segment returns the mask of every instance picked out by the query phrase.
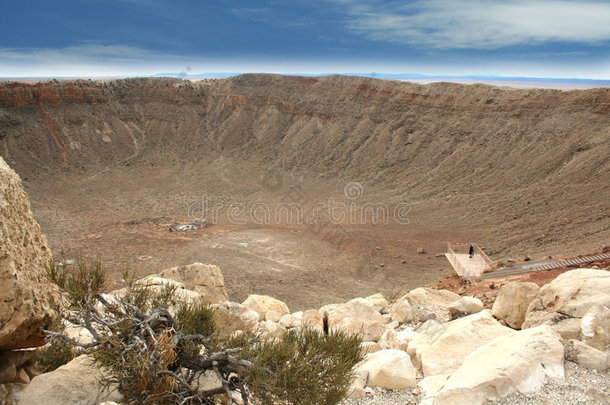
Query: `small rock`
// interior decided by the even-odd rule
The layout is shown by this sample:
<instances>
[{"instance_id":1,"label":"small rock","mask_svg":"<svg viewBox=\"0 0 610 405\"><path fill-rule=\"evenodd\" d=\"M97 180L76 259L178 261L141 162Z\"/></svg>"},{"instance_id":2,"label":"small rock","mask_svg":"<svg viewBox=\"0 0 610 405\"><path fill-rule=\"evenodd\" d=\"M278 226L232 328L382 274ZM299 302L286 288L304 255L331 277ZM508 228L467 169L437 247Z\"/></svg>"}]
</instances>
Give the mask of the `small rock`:
<instances>
[{"instance_id":1,"label":"small rock","mask_svg":"<svg viewBox=\"0 0 610 405\"><path fill-rule=\"evenodd\" d=\"M569 355L569 359L584 367L591 368L602 372L607 370L610 366L610 353L598 350L578 340L570 340L568 345L571 345L571 350Z\"/></svg>"},{"instance_id":2,"label":"small rock","mask_svg":"<svg viewBox=\"0 0 610 405\"><path fill-rule=\"evenodd\" d=\"M583 317L580 324L583 338L583 341L593 347L602 351L607 351L610 347L610 310L605 306L597 304L593 304Z\"/></svg>"},{"instance_id":3,"label":"small rock","mask_svg":"<svg viewBox=\"0 0 610 405\"><path fill-rule=\"evenodd\" d=\"M483 303L477 298L465 296L454 302L449 305L448 308L454 319L459 316L473 314L481 311L484 307Z\"/></svg>"},{"instance_id":4,"label":"small rock","mask_svg":"<svg viewBox=\"0 0 610 405\"><path fill-rule=\"evenodd\" d=\"M368 371L362 370L358 372L356 377L352 383L348 391L347 397L351 399L358 399L363 398L367 395L365 389L368 379Z\"/></svg>"}]
</instances>

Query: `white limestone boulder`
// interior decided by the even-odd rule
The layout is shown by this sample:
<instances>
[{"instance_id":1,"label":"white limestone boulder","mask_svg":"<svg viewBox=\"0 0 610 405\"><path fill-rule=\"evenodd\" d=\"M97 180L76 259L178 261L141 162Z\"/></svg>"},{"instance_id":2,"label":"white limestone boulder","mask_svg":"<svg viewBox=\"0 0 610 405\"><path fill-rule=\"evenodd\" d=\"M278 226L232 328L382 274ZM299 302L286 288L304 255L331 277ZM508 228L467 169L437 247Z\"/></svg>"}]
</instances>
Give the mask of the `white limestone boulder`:
<instances>
[{"instance_id":1,"label":"white limestone boulder","mask_svg":"<svg viewBox=\"0 0 610 405\"><path fill-rule=\"evenodd\" d=\"M520 329L525 319L528 307L532 300L536 297L540 290L537 284L529 282L511 282L501 286L492 308L492 314L497 318L506 322L508 326L514 329Z\"/></svg>"},{"instance_id":2,"label":"white limestone boulder","mask_svg":"<svg viewBox=\"0 0 610 405\"><path fill-rule=\"evenodd\" d=\"M417 368L421 366L424 376L443 374L450 374L459 368L466 357L479 348L497 338L511 333L513 329L503 326L491 316L490 311L486 310L443 324L432 324L409 342L407 350Z\"/></svg>"},{"instance_id":3,"label":"white limestone boulder","mask_svg":"<svg viewBox=\"0 0 610 405\"><path fill-rule=\"evenodd\" d=\"M234 302L227 301L221 303L212 305L212 307L216 329L216 331L221 339L230 337L230 336L238 331L242 331L248 333L254 332L257 328L259 320L259 314L245 306Z\"/></svg>"},{"instance_id":4,"label":"white limestone boulder","mask_svg":"<svg viewBox=\"0 0 610 405\"><path fill-rule=\"evenodd\" d=\"M425 404L469 404L476 405L498 400L517 391L524 394L536 393L549 379L564 379L564 350L561 338L549 325L543 326L517 331L501 336L482 346L467 356L460 367L450 376L442 388L433 398L426 400Z\"/></svg>"},{"instance_id":5,"label":"white limestone boulder","mask_svg":"<svg viewBox=\"0 0 610 405\"><path fill-rule=\"evenodd\" d=\"M411 362L410 358L404 351L391 349L385 349L367 355L363 361L358 367L358 371L364 371L368 373L367 387L379 387L387 389L403 389L416 387L416 371Z\"/></svg>"},{"instance_id":6,"label":"white limestone boulder","mask_svg":"<svg viewBox=\"0 0 610 405\"><path fill-rule=\"evenodd\" d=\"M28 385L21 391L15 394L14 400L16 405L30 405L34 404L55 405L95 405L104 401L121 401L121 396L114 386L105 387L100 384L100 380L104 377L101 371L91 365L91 359L87 355L82 355L53 371L34 377Z\"/></svg>"},{"instance_id":7,"label":"white limestone boulder","mask_svg":"<svg viewBox=\"0 0 610 405\"><path fill-rule=\"evenodd\" d=\"M200 294L207 303L214 304L229 300L225 289L224 278L219 267L215 265L199 263L194 263L188 265L170 268L164 270L159 274L161 277L171 279L182 283L186 289L195 291Z\"/></svg>"},{"instance_id":8,"label":"white limestone boulder","mask_svg":"<svg viewBox=\"0 0 610 405\"><path fill-rule=\"evenodd\" d=\"M355 298L344 304L334 304L323 306L319 311L322 316L326 316L328 320L328 325L330 329L340 328L349 333L357 333L362 334L364 341L378 341L381 337L385 330L384 326L388 321L370 302L363 298Z\"/></svg>"},{"instance_id":9,"label":"white limestone boulder","mask_svg":"<svg viewBox=\"0 0 610 405\"><path fill-rule=\"evenodd\" d=\"M610 352L606 351L602 351L590 346L583 342L578 340L569 340L566 345L566 358L575 362L583 367L595 369L601 372L607 371L610 367Z\"/></svg>"},{"instance_id":10,"label":"white limestone boulder","mask_svg":"<svg viewBox=\"0 0 610 405\"><path fill-rule=\"evenodd\" d=\"M560 313L572 317L582 318L592 305L597 304L608 307L610 307L610 271L594 269L575 269L562 274L549 283L543 286L540 291L530 305L527 312L526 320L530 313L536 311L542 311Z\"/></svg>"},{"instance_id":11,"label":"white limestone boulder","mask_svg":"<svg viewBox=\"0 0 610 405\"><path fill-rule=\"evenodd\" d=\"M242 304L243 305L258 313L261 319L265 319L265 314L269 311L275 311L282 316L290 313L288 306L283 302L275 298L265 295L250 294Z\"/></svg>"},{"instance_id":12,"label":"white limestone boulder","mask_svg":"<svg viewBox=\"0 0 610 405\"><path fill-rule=\"evenodd\" d=\"M481 311L485 308L482 302L479 298L465 296L456 301L452 302L447 308L451 314L454 319L460 316L473 314Z\"/></svg>"},{"instance_id":13,"label":"white limestone boulder","mask_svg":"<svg viewBox=\"0 0 610 405\"><path fill-rule=\"evenodd\" d=\"M459 295L447 290L438 290L430 288L425 288L421 287L413 290L401 297L407 300L411 306L434 306L447 307L452 303L460 299Z\"/></svg>"}]
</instances>

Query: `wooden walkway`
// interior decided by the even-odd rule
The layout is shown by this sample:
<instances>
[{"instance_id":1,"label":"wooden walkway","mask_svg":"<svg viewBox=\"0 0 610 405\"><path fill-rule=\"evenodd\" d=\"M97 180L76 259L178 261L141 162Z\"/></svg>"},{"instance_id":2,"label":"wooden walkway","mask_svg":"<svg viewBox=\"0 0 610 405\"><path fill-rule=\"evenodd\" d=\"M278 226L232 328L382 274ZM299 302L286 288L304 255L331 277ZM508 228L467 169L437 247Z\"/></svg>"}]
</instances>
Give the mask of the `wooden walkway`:
<instances>
[{"instance_id":1,"label":"wooden walkway","mask_svg":"<svg viewBox=\"0 0 610 405\"><path fill-rule=\"evenodd\" d=\"M580 258L565 260L548 260L540 262L528 262L516 264L512 266L501 268L481 275L480 279L493 279L525 274L541 271L572 266L576 266L601 260L610 259L610 253L606 253L589 256L585 256Z\"/></svg>"}]
</instances>

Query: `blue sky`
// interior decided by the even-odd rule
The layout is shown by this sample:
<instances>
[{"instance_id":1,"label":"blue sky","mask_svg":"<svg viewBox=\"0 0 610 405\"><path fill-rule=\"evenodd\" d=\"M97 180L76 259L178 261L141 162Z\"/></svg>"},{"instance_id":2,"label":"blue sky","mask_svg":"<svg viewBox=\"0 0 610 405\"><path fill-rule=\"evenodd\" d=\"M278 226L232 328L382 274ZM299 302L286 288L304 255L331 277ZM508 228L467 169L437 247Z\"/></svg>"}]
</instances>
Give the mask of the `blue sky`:
<instances>
[{"instance_id":1,"label":"blue sky","mask_svg":"<svg viewBox=\"0 0 610 405\"><path fill-rule=\"evenodd\" d=\"M437 75L484 75L610 79L610 0L426 0L406 1L350 0L268 1L112 0L2 1L0 23L0 76L51 76L150 75L161 72L186 72L192 74L211 72L339 73L345 72L414 73Z\"/></svg>"}]
</instances>

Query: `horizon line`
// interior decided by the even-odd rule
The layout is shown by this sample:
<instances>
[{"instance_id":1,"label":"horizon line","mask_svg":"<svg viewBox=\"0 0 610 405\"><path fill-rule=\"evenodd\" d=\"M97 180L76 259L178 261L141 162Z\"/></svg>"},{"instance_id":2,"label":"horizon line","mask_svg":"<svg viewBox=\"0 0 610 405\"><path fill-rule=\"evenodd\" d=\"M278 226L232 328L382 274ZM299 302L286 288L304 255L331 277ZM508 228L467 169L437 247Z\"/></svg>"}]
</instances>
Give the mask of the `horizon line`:
<instances>
[{"instance_id":1,"label":"horizon line","mask_svg":"<svg viewBox=\"0 0 610 405\"><path fill-rule=\"evenodd\" d=\"M610 78L606 79L587 78L585 77L521 76L486 74L428 74L416 73L352 72L324 72L320 73L298 72L276 72L254 71L250 72L246 71L236 72L216 71L193 74L189 74L182 72L163 72L147 74L122 74L100 75L44 75L22 76L0 76L0 80L21 79L71 79L116 78L136 78L140 77L144 78L165 77L188 78L228 77L251 74L263 74L289 76L304 76L319 77L336 75L345 76L355 76L375 78L405 78L428 79L448 78L455 79L472 79L497 80L518 81L522 80L535 81L604 82L610 83Z\"/></svg>"}]
</instances>

